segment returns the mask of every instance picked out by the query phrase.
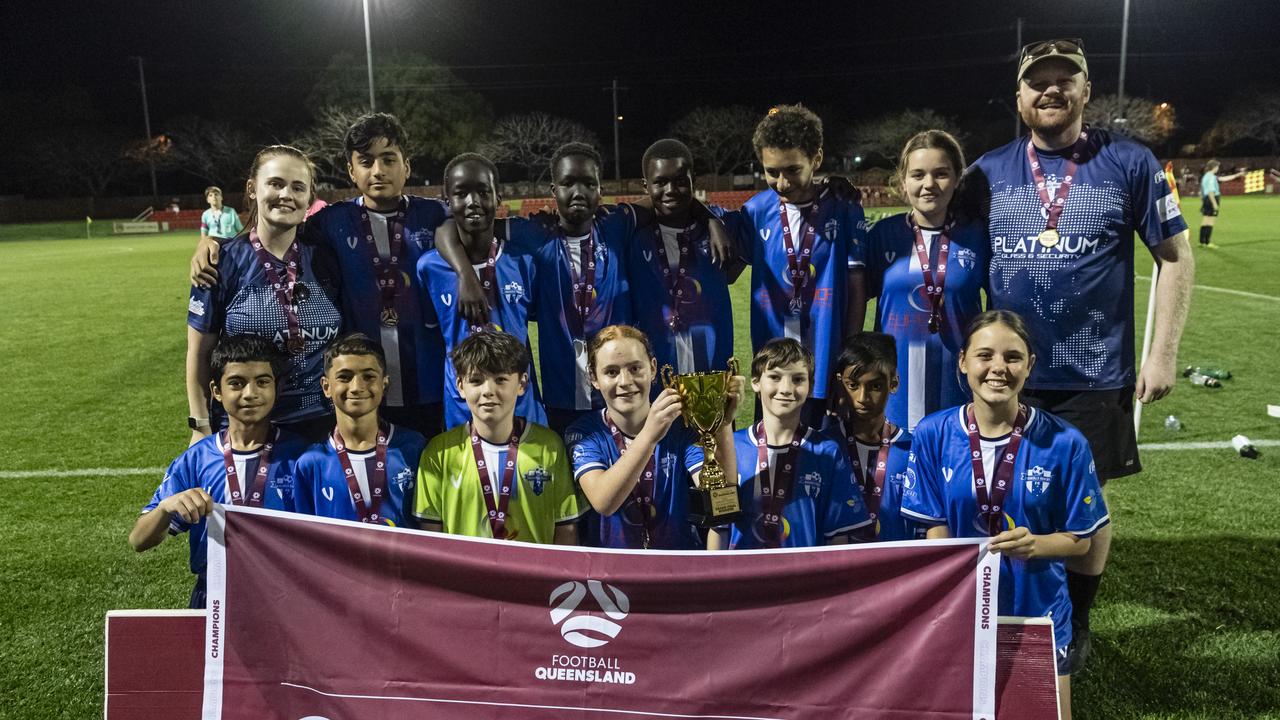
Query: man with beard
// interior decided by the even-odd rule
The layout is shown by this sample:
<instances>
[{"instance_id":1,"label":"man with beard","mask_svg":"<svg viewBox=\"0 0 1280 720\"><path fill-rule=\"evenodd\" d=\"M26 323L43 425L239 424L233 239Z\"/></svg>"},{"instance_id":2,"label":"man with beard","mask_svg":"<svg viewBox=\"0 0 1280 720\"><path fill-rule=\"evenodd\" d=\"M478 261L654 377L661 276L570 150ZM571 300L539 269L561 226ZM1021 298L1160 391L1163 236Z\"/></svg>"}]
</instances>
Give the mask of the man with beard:
<instances>
[{"instance_id":1,"label":"man with beard","mask_svg":"<svg viewBox=\"0 0 1280 720\"><path fill-rule=\"evenodd\" d=\"M1140 472L1133 418L1133 398L1148 404L1166 396L1173 386L1176 352L1188 310L1195 272L1186 222L1160 165L1148 149L1127 138L1083 125L1083 110L1091 95L1086 59L1079 39L1030 43L1021 51L1016 94L1019 111L1032 134L986 154L970 168L965 180L966 205L986 221L992 248L989 289L991 307L1016 311L1029 322L1037 361L1022 397L1077 426L1089 440L1101 482ZM1072 669L1079 670L1090 651L1089 614L1109 550L1111 531L1109 524L1094 537L1089 554L1067 560L1068 586L1073 608ZM1141 369L1134 373L1134 232L1148 248L1159 268L1153 350Z\"/></svg>"}]
</instances>

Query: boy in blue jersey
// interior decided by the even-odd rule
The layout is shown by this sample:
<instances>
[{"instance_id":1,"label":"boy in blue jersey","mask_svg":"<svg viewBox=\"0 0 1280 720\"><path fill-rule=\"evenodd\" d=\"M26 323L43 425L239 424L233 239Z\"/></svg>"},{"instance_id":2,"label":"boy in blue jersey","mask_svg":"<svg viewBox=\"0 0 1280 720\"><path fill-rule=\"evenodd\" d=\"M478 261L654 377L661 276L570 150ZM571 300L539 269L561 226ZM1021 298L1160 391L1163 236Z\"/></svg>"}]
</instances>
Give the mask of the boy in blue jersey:
<instances>
[{"instance_id":1,"label":"boy in blue jersey","mask_svg":"<svg viewBox=\"0 0 1280 720\"><path fill-rule=\"evenodd\" d=\"M770 188L754 196L742 208L743 223L739 234L740 250L752 267L751 326L753 348L758 352L771 338L794 338L815 352L815 378L804 420L813 427L822 421L833 364L843 339L862 329L866 305L863 247L866 231L864 214L857 198L844 199L815 181L814 174L823 162L823 124L815 114L799 105L774 107L756 128L752 142Z\"/></svg>"},{"instance_id":2,"label":"boy in blue jersey","mask_svg":"<svg viewBox=\"0 0 1280 720\"><path fill-rule=\"evenodd\" d=\"M434 231L449 215L442 201L402 194L412 169L405 151L409 141L405 129L393 115L375 112L359 117L346 132L344 144L350 178L361 193L355 199L331 204L308 219L304 227L305 241L333 248L342 278L342 308L346 331L357 331L380 342L387 359L388 385L383 412L387 419L429 435L441 430L443 345L438 327L423 323L414 272L420 257L434 247ZM207 285L216 282L219 247L202 243L193 259L193 284Z\"/></svg>"},{"instance_id":3,"label":"boy in blue jersey","mask_svg":"<svg viewBox=\"0 0 1280 720\"><path fill-rule=\"evenodd\" d=\"M779 338L768 342L752 359L752 388L760 399L763 417L757 424L734 434L741 516L731 529L713 529L708 538L708 549L747 549L813 546L848 543L855 532L872 524L847 462L840 439L802 421L814 376L814 355L795 339Z\"/></svg>"},{"instance_id":4,"label":"boy in blue jersey","mask_svg":"<svg viewBox=\"0 0 1280 720\"><path fill-rule=\"evenodd\" d=\"M189 568L197 579L189 600L192 608L205 608L207 516L215 503L238 504L289 511L294 509L294 463L306 446L302 438L281 430L273 430L268 418L274 405L278 378L283 375L286 360L270 340L254 335L223 336L211 355L211 394L227 412L228 428L201 439L171 463L162 482L129 534L130 545L139 552L158 546L168 534L189 532L190 548Z\"/></svg>"},{"instance_id":5,"label":"boy in blue jersey","mask_svg":"<svg viewBox=\"0 0 1280 720\"><path fill-rule=\"evenodd\" d=\"M732 264L724 268L712 238L722 224L730 237L738 235L739 213L720 213L718 218L694 198L693 156L686 145L672 138L656 141L645 152L641 162L645 186L656 222L638 222L629 244L628 264L634 323L650 340L659 367L670 364L680 374L724 369L733 351L734 331L728 283L739 275L744 265L734 256Z\"/></svg>"},{"instance_id":6,"label":"boy in blue jersey","mask_svg":"<svg viewBox=\"0 0 1280 720\"><path fill-rule=\"evenodd\" d=\"M553 217L507 218L500 230L511 244L534 256L538 280L535 318L538 324L541 394L550 427L560 433L578 417L603 404L589 377L586 348L589 338L606 325L630 323L632 306L629 294L626 246L632 225L630 210L607 212L600 209L600 154L587 143L572 142L558 147L551 160L551 189L559 212ZM471 277L460 280L461 314L474 321L487 315L488 297ZM451 233L444 232L440 241L440 251L454 269L464 269L467 263L462 252L453 245Z\"/></svg>"},{"instance_id":7,"label":"boy in blue jersey","mask_svg":"<svg viewBox=\"0 0 1280 720\"><path fill-rule=\"evenodd\" d=\"M907 428L893 424L885 415L890 395L898 391L899 377L896 368L896 345L893 337L882 333L864 332L855 335L847 341L834 367L836 385L832 412L828 414L824 430L843 440L854 483L861 489L863 501L873 522L858 535L858 539L869 541L898 541L924 538L924 528L900 514L902 489L912 438Z\"/></svg>"},{"instance_id":8,"label":"boy in blue jersey","mask_svg":"<svg viewBox=\"0 0 1280 720\"><path fill-rule=\"evenodd\" d=\"M537 268L535 258L523 247L495 233L498 178L497 169L490 160L479 154L465 153L452 159L445 168L444 187L466 259L467 269L457 273L443 255L444 246L425 255L418 260L417 273L424 317L441 328L445 350L450 353L471 333L486 329L496 329L513 335L528 345L528 324L536 309ZM451 428L466 422L471 415L456 382L456 370L451 360L445 360L443 376L446 398L444 416L445 426ZM480 283L490 308L483 314L483 324L471 322L460 310L460 284L469 280ZM532 389L520 397L517 412L530 421L545 424L546 416L534 381ZM563 374L566 369L562 366L554 371ZM529 367L530 378L535 379L533 368ZM545 356L546 340L541 338Z\"/></svg>"},{"instance_id":9,"label":"boy in blue jersey","mask_svg":"<svg viewBox=\"0 0 1280 720\"><path fill-rule=\"evenodd\" d=\"M382 346L361 333L353 333L334 340L325 350L322 389L334 404L337 425L329 438L308 448L296 464L296 507L298 512L325 517L393 526L413 526L411 508L418 461L426 442L424 437L412 429L382 421L379 408L388 383Z\"/></svg>"}]
</instances>

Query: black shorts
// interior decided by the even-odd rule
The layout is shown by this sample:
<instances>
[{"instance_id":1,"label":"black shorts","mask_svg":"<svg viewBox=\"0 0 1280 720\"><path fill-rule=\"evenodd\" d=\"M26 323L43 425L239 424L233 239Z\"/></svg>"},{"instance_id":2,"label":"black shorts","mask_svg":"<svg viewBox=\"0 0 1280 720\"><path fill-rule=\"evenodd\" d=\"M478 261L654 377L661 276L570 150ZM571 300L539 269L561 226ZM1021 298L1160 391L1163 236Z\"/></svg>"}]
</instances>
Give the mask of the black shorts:
<instances>
[{"instance_id":1,"label":"black shorts","mask_svg":"<svg viewBox=\"0 0 1280 720\"><path fill-rule=\"evenodd\" d=\"M1220 209L1220 198L1217 198L1218 202L1217 206L1214 205L1209 196L1202 196L1202 203L1201 212L1202 216L1218 216Z\"/></svg>"},{"instance_id":2,"label":"black shorts","mask_svg":"<svg viewBox=\"0 0 1280 720\"><path fill-rule=\"evenodd\" d=\"M1106 390L1023 390L1022 397L1030 405L1042 409L1060 417L1078 428L1089 442L1100 483L1105 484L1107 480L1141 472L1134 422L1134 386L1128 386L1120 389Z\"/></svg>"}]
</instances>

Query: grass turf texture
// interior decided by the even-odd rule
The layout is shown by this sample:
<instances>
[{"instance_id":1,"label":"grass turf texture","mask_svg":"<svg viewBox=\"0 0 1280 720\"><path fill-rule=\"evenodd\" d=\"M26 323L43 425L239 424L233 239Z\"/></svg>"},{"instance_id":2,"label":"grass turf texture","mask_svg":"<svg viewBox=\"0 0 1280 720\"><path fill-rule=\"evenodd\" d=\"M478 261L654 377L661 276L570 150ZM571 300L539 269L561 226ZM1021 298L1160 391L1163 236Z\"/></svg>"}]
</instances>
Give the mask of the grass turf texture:
<instances>
[{"instance_id":1,"label":"grass turf texture","mask_svg":"<svg viewBox=\"0 0 1280 720\"><path fill-rule=\"evenodd\" d=\"M1275 568L1280 566L1280 449L1265 448L1259 461L1240 459L1229 450L1144 452L1144 474L1114 482L1107 492L1117 531L1112 561L1093 615L1095 660L1073 685L1076 718L1280 718L1280 620L1277 616ZM163 467L186 447L183 370L187 259L196 239L192 233L84 239L82 223L0 226L0 306L5 310L0 355L6 392L0 393L0 470ZM135 516L161 479L156 476L0 479L0 707L0 718L87 718L102 712L103 615L109 608L183 608L190 590L185 539L173 538L154 551L136 556L124 540ZM1220 390L1193 387L1181 378L1173 395L1143 413L1142 442L1221 441L1240 431L1256 439L1280 437L1280 420L1265 417L1265 403L1280 404L1274 368L1278 300L1250 298L1197 289L1179 356L1180 364L1219 364L1237 375ZM1227 198L1214 238L1221 250L1196 250L1198 284L1280 297L1280 240L1275 229L1280 198ZM734 289L738 358L749 367L746 277ZM1140 249L1136 294L1140 343L1150 257ZM1175 434L1162 428L1166 415L1178 415L1185 429ZM1188 202L1193 241L1199 219ZM749 415L752 398L746 397L742 419Z\"/></svg>"}]
</instances>

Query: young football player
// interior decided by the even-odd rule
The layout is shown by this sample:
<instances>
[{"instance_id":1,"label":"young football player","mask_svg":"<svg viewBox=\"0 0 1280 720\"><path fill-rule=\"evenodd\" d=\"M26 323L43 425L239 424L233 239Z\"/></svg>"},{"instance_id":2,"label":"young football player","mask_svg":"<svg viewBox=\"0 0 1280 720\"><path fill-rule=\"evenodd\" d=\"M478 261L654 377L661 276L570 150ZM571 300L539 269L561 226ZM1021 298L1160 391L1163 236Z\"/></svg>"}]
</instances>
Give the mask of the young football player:
<instances>
[{"instance_id":1,"label":"young football player","mask_svg":"<svg viewBox=\"0 0 1280 720\"><path fill-rule=\"evenodd\" d=\"M968 326L958 363L970 386L974 402L928 415L916 428L905 484L901 513L929 526L927 538L991 536L990 551L1002 553L999 610L1004 615L1052 617L1064 719L1070 717L1070 646L1073 632L1064 558L1087 553L1093 534L1110 522L1088 442L1078 429L1049 412L1022 404L1019 394L1036 361L1026 323L1015 313L999 309L976 316Z\"/></svg>"},{"instance_id":2,"label":"young football player","mask_svg":"<svg viewBox=\"0 0 1280 720\"><path fill-rule=\"evenodd\" d=\"M227 429L199 440L170 464L163 480L129 533L129 545L140 552L159 545L167 534L188 533L190 545L189 567L197 579L190 598L190 608L205 608L207 516L215 503L243 505L289 511L294 509L294 463L306 447L306 441L297 435L271 427L269 420L276 399L278 379L283 376L287 361L270 340L254 335L237 335L221 338L210 357L212 397L225 409L228 421Z\"/></svg>"},{"instance_id":3,"label":"young football player","mask_svg":"<svg viewBox=\"0 0 1280 720\"><path fill-rule=\"evenodd\" d=\"M380 342L387 360L388 383L383 414L388 421L408 426L427 436L441 430L444 350L439 328L423 322L415 271L420 258L434 247L434 232L449 215L442 201L403 194L412 169L406 152L410 140L397 118L385 112L360 116L345 133L344 148L349 176L361 194L356 199L335 203L309 215L304 230L307 242L330 248L337 258L342 284L342 308L348 331L360 332ZM217 281L218 245L202 243L193 260L193 284L212 285Z\"/></svg>"},{"instance_id":4,"label":"young football player","mask_svg":"<svg viewBox=\"0 0 1280 720\"><path fill-rule=\"evenodd\" d=\"M594 511L587 516L587 544L605 547L681 550L703 549L706 543L689 517L689 494L705 461L696 434L678 421L683 407L675 389L664 389L652 403L649 391L657 377L658 367L647 337L633 326L610 326L594 335L588 349L593 386L602 394L607 407L576 420L566 432L576 480ZM727 472L736 467L731 426L745 381L740 376L732 379L724 422L719 432L716 459Z\"/></svg>"},{"instance_id":5,"label":"young football player","mask_svg":"<svg viewBox=\"0 0 1280 720\"><path fill-rule=\"evenodd\" d=\"M252 205L247 232L222 247L221 278L211 290L193 285L188 304L186 378L192 444L223 425L222 408L210 404L210 354L220 337L247 334L267 336L288 356L288 365L278 385L273 421L315 442L332 427L332 415L319 387L323 346L341 331L341 280L331 248L314 245L299 237L299 229L315 191L315 172L312 163L299 149L277 144L263 149L255 156L246 185L246 196Z\"/></svg>"},{"instance_id":6,"label":"young football player","mask_svg":"<svg viewBox=\"0 0 1280 720\"><path fill-rule=\"evenodd\" d=\"M527 345L511 334L487 329L467 336L451 352L450 363L456 370L455 385L471 414L469 420L432 439L422 456L414 511L425 529L460 535L547 544L577 545L577 522L587 507L574 486L567 453L561 440L553 431L518 414L517 399L527 391L530 360Z\"/></svg>"},{"instance_id":7,"label":"young football player","mask_svg":"<svg viewBox=\"0 0 1280 720\"><path fill-rule=\"evenodd\" d=\"M457 273L443 255L443 247L432 251L418 260L417 273L424 315L441 329L445 348L450 354L470 334L487 329L494 329L514 335L528 346L528 324L535 310L537 277L534 257L519 246L495 234L495 217L498 200L498 171L491 161L479 154L465 153L452 159L445 168L444 188L470 271ZM444 425L451 428L467 422L470 415L464 396L458 388L456 367L447 359L444 364L445 402ZM483 324L473 324L460 310L459 283L474 278L482 287L489 300ZM546 416L534 379L530 391L519 396L517 413L531 422L546 423ZM531 365L527 370L531 378L535 377Z\"/></svg>"},{"instance_id":8,"label":"young football player","mask_svg":"<svg viewBox=\"0 0 1280 720\"><path fill-rule=\"evenodd\" d=\"M760 399L763 417L757 424L734 433L742 517L731 527L713 530L708 537L708 549L747 549L812 546L849 543L851 534L872 524L838 438L805 423L803 417L813 382L814 355L796 339L779 338L765 344L752 360L752 388Z\"/></svg>"},{"instance_id":9,"label":"young football player","mask_svg":"<svg viewBox=\"0 0 1280 720\"><path fill-rule=\"evenodd\" d=\"M899 380L895 363L897 354L893 337L881 333L865 332L855 335L847 341L834 367L835 376L834 403L824 428L831 434L843 439L854 482L861 490L863 501L873 522L859 534L858 539L872 541L897 541L923 538L924 529L900 515L903 482L912 440L910 431L886 418L885 410L893 394L898 392Z\"/></svg>"},{"instance_id":10,"label":"young football player","mask_svg":"<svg viewBox=\"0 0 1280 720\"><path fill-rule=\"evenodd\" d=\"M208 186L204 192L205 198L209 206L202 214L200 229L201 240L211 239L220 243L226 240L233 238L243 230L243 226L236 211L223 205L223 194L220 188L216 186Z\"/></svg>"},{"instance_id":11,"label":"young football player","mask_svg":"<svg viewBox=\"0 0 1280 720\"><path fill-rule=\"evenodd\" d=\"M380 405L389 382L381 344L359 333L353 333L337 339L325 349L322 390L335 406L336 426L327 440L312 445L298 461L295 474L297 511L312 515L391 526L415 526L411 512L418 461L426 442L422 435L409 428L387 422L380 417Z\"/></svg>"},{"instance_id":12,"label":"young football player","mask_svg":"<svg viewBox=\"0 0 1280 720\"><path fill-rule=\"evenodd\" d=\"M869 293L877 298L875 329L895 337L898 355L896 364L902 380L898 392L889 396L888 417L897 426L911 428L929 413L968 401L968 388L955 371L962 333L970 319L982 311L981 292L986 282L990 252L985 223L955 213L956 190L965 165L962 149L954 137L937 129L913 135L903 148L897 170L899 189L912 210L877 221L869 233L866 257Z\"/></svg>"},{"instance_id":13,"label":"young football player","mask_svg":"<svg viewBox=\"0 0 1280 720\"><path fill-rule=\"evenodd\" d=\"M844 338L862 329L865 310L864 260L865 218L857 198L843 199L813 178L823 161L823 123L814 113L800 106L782 106L771 109L755 130L752 142L770 188L749 199L742 209L743 222L739 234L742 257L751 264L751 328L753 348L758 352L770 339L784 337L798 340L815 353L815 377L804 419L811 427L821 423L833 364Z\"/></svg>"}]
</instances>

